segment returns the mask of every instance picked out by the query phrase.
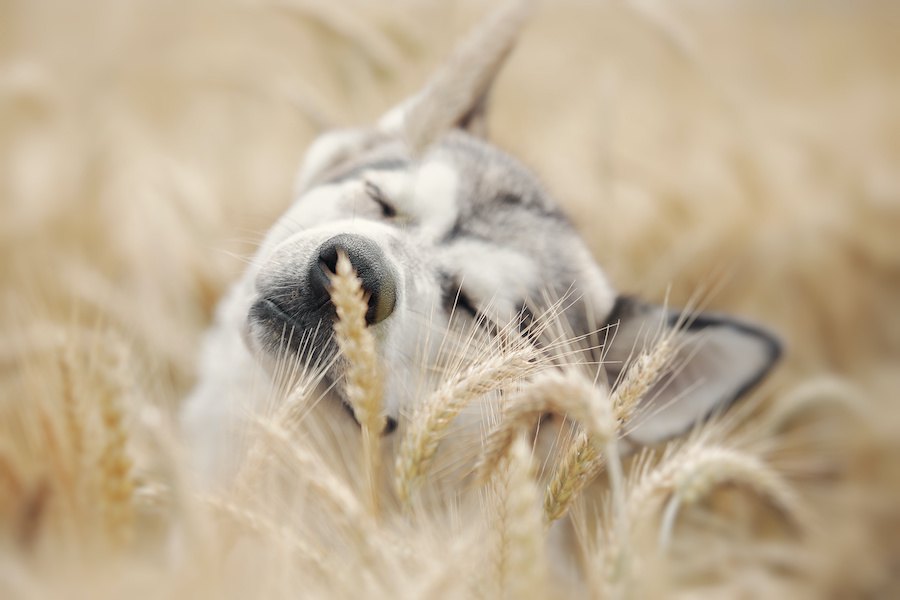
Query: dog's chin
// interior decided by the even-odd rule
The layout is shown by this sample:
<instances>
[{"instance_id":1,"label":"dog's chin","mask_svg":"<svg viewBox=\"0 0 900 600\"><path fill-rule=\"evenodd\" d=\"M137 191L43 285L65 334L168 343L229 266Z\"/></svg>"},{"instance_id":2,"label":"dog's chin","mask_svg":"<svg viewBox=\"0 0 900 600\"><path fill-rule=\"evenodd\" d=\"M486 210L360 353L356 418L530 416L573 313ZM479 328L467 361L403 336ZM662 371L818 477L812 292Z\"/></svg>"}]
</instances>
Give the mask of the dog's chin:
<instances>
[{"instance_id":1,"label":"dog's chin","mask_svg":"<svg viewBox=\"0 0 900 600\"><path fill-rule=\"evenodd\" d=\"M242 333L245 344L256 362L274 379L282 379L277 386L283 389L292 389L299 381L290 382L283 379L303 374L321 378L311 395L324 401L315 403L360 428L360 425L350 402L341 386L336 384L342 376L340 365L331 359L337 350L330 329L325 330L325 335L320 335L318 340L314 340L315 329L298 330L297 326L283 317L283 312L266 301L257 301L248 314ZM397 428L397 419L388 415L382 435L388 435ZM323 370L317 372L300 367L296 368L285 364L294 360L304 362ZM295 343L291 335L292 329L294 338L306 343Z\"/></svg>"},{"instance_id":2,"label":"dog's chin","mask_svg":"<svg viewBox=\"0 0 900 600\"><path fill-rule=\"evenodd\" d=\"M286 368L286 363L297 361L325 364L329 361L324 359L335 352L330 319L320 319L312 327L292 319L281 309L269 300L261 299L253 303L245 319L242 331L242 338L246 347L255 360L271 375L294 369Z\"/></svg>"}]
</instances>

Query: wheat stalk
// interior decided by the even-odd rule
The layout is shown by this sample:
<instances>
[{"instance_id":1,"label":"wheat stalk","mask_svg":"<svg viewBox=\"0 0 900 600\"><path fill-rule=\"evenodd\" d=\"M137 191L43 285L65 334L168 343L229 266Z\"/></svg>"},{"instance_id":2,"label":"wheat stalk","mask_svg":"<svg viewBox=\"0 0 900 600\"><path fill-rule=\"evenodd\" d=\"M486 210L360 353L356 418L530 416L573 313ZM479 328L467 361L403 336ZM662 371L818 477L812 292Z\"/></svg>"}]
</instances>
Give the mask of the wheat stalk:
<instances>
[{"instance_id":1,"label":"wheat stalk","mask_svg":"<svg viewBox=\"0 0 900 600\"><path fill-rule=\"evenodd\" d=\"M675 349L669 336L663 338L649 350L641 353L629 366L621 380L607 398L600 398L599 403L611 405L614 432L599 438L591 432L578 436L566 453L554 473L545 493L545 516L549 523L564 516L573 501L589 483L595 479L606 465L611 469L610 476L616 480L614 494L623 488L623 476L619 468L609 460L610 454L618 454L618 448L612 444L621 428L631 420L640 401L660 378L672 359ZM625 503L619 495L620 510ZM600 449L607 446L607 452L601 454Z\"/></svg>"},{"instance_id":2,"label":"wheat stalk","mask_svg":"<svg viewBox=\"0 0 900 600\"><path fill-rule=\"evenodd\" d=\"M517 433L533 424L542 414L550 412L565 415L581 424L585 431L598 440L604 440L613 435L614 429L608 410L610 404L602 396L602 392L591 380L574 370L562 371L548 371L540 373L519 392L508 401L503 420L488 434L479 460L475 467L476 481L485 481L512 444Z\"/></svg>"},{"instance_id":3,"label":"wheat stalk","mask_svg":"<svg viewBox=\"0 0 900 600\"><path fill-rule=\"evenodd\" d=\"M736 484L751 491L774 508L786 519L798 527L801 531L806 530L810 521L806 510L782 477L755 456L728 448L710 447L700 449L675 464L666 480L670 489L668 503L664 511L659 535L660 545L664 549L669 546L676 517L682 506L696 503L718 487L726 483Z\"/></svg>"},{"instance_id":4,"label":"wheat stalk","mask_svg":"<svg viewBox=\"0 0 900 600\"><path fill-rule=\"evenodd\" d=\"M378 484L380 480L381 461L380 454L380 439L385 426L385 418L383 414L383 376L378 363L373 335L367 326L365 317L368 307L362 285L346 253L339 252L335 274L330 276L331 285L330 294L336 309L337 319L334 325L335 339L345 359L344 389L347 398L362 429L364 463L371 507L374 515L378 513Z\"/></svg>"},{"instance_id":5,"label":"wheat stalk","mask_svg":"<svg viewBox=\"0 0 900 600\"><path fill-rule=\"evenodd\" d=\"M133 500L134 482L132 472L132 462L127 450L128 436L124 423L124 417L119 403L124 389L120 381L112 381L113 376L117 379L121 377L123 357L118 357L117 364L112 368L113 373L105 378L100 387L99 407L103 434L105 440L98 461L100 483L101 503L107 533L114 544L123 544L132 540L134 520Z\"/></svg>"},{"instance_id":6,"label":"wheat stalk","mask_svg":"<svg viewBox=\"0 0 900 600\"><path fill-rule=\"evenodd\" d=\"M256 436L243 446L242 458L234 481L236 489L252 491L258 483L259 477L267 468L270 456L267 452L268 448L266 436ZM298 415L302 412L299 407L306 404L309 390L307 381L302 381L294 386L289 392L275 397L281 400L270 421L276 424L288 434L300 419ZM256 416L255 420L262 420L263 416ZM250 423L255 422L251 418Z\"/></svg>"},{"instance_id":7,"label":"wheat stalk","mask_svg":"<svg viewBox=\"0 0 900 600\"><path fill-rule=\"evenodd\" d=\"M632 418L640 402L651 388L658 382L667 369L674 355L675 348L672 337L673 333L662 338L648 350L641 353L628 367L622 380L615 386L611 395L613 410L620 425L629 422Z\"/></svg>"},{"instance_id":8,"label":"wheat stalk","mask_svg":"<svg viewBox=\"0 0 900 600\"><path fill-rule=\"evenodd\" d=\"M597 465L601 463L598 447L587 434L582 433L569 447L547 486L544 498L544 510L546 522L551 523L565 515L572 503L581 491L597 474Z\"/></svg>"},{"instance_id":9,"label":"wheat stalk","mask_svg":"<svg viewBox=\"0 0 900 600\"><path fill-rule=\"evenodd\" d=\"M201 502L218 513L229 518L232 522L261 536L266 539L274 540L317 568L323 574L329 573L327 562L321 553L294 534L290 528L280 525L257 512L248 509L222 498L208 496L200 498Z\"/></svg>"},{"instance_id":10,"label":"wheat stalk","mask_svg":"<svg viewBox=\"0 0 900 600\"><path fill-rule=\"evenodd\" d=\"M498 518L496 523L497 543L497 582L502 598L546 598L547 573L544 552L544 529L538 502L539 493L532 471L531 448L521 434L512 443L506 457L506 465L499 488L501 494Z\"/></svg>"},{"instance_id":11,"label":"wheat stalk","mask_svg":"<svg viewBox=\"0 0 900 600\"><path fill-rule=\"evenodd\" d=\"M69 459L73 472L78 474L83 467L85 452L85 427L83 409L79 401L74 375L74 358L71 346L66 346L60 353L58 359L62 393L63 413L70 455Z\"/></svg>"},{"instance_id":12,"label":"wheat stalk","mask_svg":"<svg viewBox=\"0 0 900 600\"><path fill-rule=\"evenodd\" d=\"M23 481L20 471L15 462L10 456L11 453L5 445L0 445L0 480L3 484L3 488L4 493L14 497L20 497L25 487Z\"/></svg>"},{"instance_id":13,"label":"wheat stalk","mask_svg":"<svg viewBox=\"0 0 900 600\"><path fill-rule=\"evenodd\" d=\"M469 366L451 377L432 393L414 414L410 421L397 456L395 481L399 497L403 503L409 502L412 491L426 471L449 425L471 401L490 392L504 388L529 374L535 367L536 351L530 346L520 343L511 345L499 345L496 352Z\"/></svg>"},{"instance_id":14,"label":"wheat stalk","mask_svg":"<svg viewBox=\"0 0 900 600\"><path fill-rule=\"evenodd\" d=\"M347 486L316 456L304 448L291 437L290 432L279 423L268 419L258 418L254 422L263 434L263 439L268 440L268 449L275 449L286 463L291 467L292 473L299 477L325 502L333 509L333 513L341 515L354 531L371 534L373 525L359 500Z\"/></svg>"}]
</instances>

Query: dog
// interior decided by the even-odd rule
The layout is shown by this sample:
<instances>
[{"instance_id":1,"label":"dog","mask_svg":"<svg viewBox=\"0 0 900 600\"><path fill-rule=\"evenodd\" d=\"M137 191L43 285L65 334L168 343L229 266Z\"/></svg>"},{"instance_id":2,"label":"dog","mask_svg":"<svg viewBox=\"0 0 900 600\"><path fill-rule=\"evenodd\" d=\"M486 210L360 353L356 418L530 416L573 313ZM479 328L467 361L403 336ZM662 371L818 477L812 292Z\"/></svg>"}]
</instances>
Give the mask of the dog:
<instances>
[{"instance_id":1,"label":"dog","mask_svg":"<svg viewBox=\"0 0 900 600\"><path fill-rule=\"evenodd\" d=\"M680 313L617 292L556 202L530 170L486 139L486 119L490 89L512 48L528 12L527 3L513 2L498 10L466 40L420 92L390 111L373 126L326 132L311 145L299 170L295 201L268 234L245 273L222 300L204 344L198 384L184 405L182 422L199 470L211 478L226 471L228 450L237 422L255 409L260 381L273 385L286 355L318 360L326 403L347 404L336 382L341 372L332 331L334 309L329 296L329 276L340 252L348 256L367 295L366 323L374 335L384 373L385 436L391 435L422 399L413 383L440 351L435 330L463 331L537 318L559 298L568 298L563 316L567 332L582 338L605 327L617 329L602 349L604 369L612 386L632 357L650 342L649 331L664 332L679 327L679 360L642 420L629 428L629 442L649 445L679 435L714 412L723 410L768 374L782 352L778 340L763 328L722 315L697 314L682 324ZM353 420L352 409L335 413L338 418Z\"/></svg>"}]
</instances>

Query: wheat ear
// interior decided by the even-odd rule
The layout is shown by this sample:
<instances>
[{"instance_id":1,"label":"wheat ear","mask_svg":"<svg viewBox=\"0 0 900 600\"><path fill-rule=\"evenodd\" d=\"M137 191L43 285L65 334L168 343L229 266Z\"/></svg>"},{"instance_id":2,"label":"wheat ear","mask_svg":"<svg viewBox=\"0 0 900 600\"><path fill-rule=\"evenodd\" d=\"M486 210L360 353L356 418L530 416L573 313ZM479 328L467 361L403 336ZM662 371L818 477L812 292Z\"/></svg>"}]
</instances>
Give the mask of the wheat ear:
<instances>
[{"instance_id":1,"label":"wheat ear","mask_svg":"<svg viewBox=\"0 0 900 600\"><path fill-rule=\"evenodd\" d=\"M712 447L700 449L678 464L671 474L669 499L664 512L659 534L660 546L665 549L669 546L675 521L680 507L697 502L725 483L735 484L751 491L775 508L782 516L802 530L806 530L809 519L807 512L783 478L755 456L727 448Z\"/></svg>"},{"instance_id":2,"label":"wheat ear","mask_svg":"<svg viewBox=\"0 0 900 600\"><path fill-rule=\"evenodd\" d=\"M493 391L504 388L529 374L535 366L536 352L533 347L521 343L510 346L501 345L496 352L451 377L428 397L411 419L406 433L402 441L396 462L396 487L401 501L407 504L414 488L425 473L449 425L471 401Z\"/></svg>"},{"instance_id":3,"label":"wheat ear","mask_svg":"<svg viewBox=\"0 0 900 600\"><path fill-rule=\"evenodd\" d=\"M585 431L599 440L604 440L613 435L614 429L609 413L609 403L603 396L602 392L592 381L575 370L563 371L546 371L539 374L518 393L509 400L502 422L488 434L480 457L475 469L476 481L486 481L501 459L507 452L519 432L533 425L542 414L550 412L565 415L581 424Z\"/></svg>"},{"instance_id":4,"label":"wheat ear","mask_svg":"<svg viewBox=\"0 0 900 600\"><path fill-rule=\"evenodd\" d=\"M105 442L99 458L100 490L104 517L108 535L115 544L127 543L132 538L134 522L133 499L134 483L132 473L132 463L127 451L128 436L124 424L124 417L119 403L124 387L107 380L101 389L100 400L100 415L105 438ZM122 366L120 357L119 363L114 368L114 376L121 376Z\"/></svg>"},{"instance_id":5,"label":"wheat ear","mask_svg":"<svg viewBox=\"0 0 900 600\"><path fill-rule=\"evenodd\" d=\"M623 502L619 491L624 487L624 477L612 462L607 465L610 453L617 454L617 446L613 447L611 443L623 426L631 420L640 401L660 378L671 361L674 354L674 348L671 337L664 337L649 350L642 353L630 364L622 379L607 398L601 398L601 402L607 402L611 407L615 432L603 438L598 438L590 432L577 437L561 461L548 485L545 495L545 516L549 523L565 515L572 502L590 482L596 478L605 466L611 469L610 477L616 480L614 493L619 495L619 504ZM608 452L601 453L600 448L608 447Z\"/></svg>"},{"instance_id":6,"label":"wheat ear","mask_svg":"<svg viewBox=\"0 0 900 600\"><path fill-rule=\"evenodd\" d=\"M629 366L623 378L615 387L611 395L613 410L620 425L629 422L633 417L640 402L666 371L674 356L675 347L671 334L661 339L648 350L641 353Z\"/></svg>"},{"instance_id":7,"label":"wheat ear","mask_svg":"<svg viewBox=\"0 0 900 600\"><path fill-rule=\"evenodd\" d=\"M75 370L73 352L71 346L66 346L61 351L58 357L62 396L64 421L70 454L69 459L72 471L77 476L83 470L85 453L85 428L83 408L80 403L74 375Z\"/></svg>"},{"instance_id":8,"label":"wheat ear","mask_svg":"<svg viewBox=\"0 0 900 600\"><path fill-rule=\"evenodd\" d=\"M597 466L602 464L598 447L591 437L582 433L569 447L547 486L544 497L544 512L546 521L550 523L563 517L567 512L572 503L584 487L597 476L598 472Z\"/></svg>"},{"instance_id":9,"label":"wheat ear","mask_svg":"<svg viewBox=\"0 0 900 600\"><path fill-rule=\"evenodd\" d=\"M366 323L367 301L360 281L346 253L339 252L335 274L331 276L330 295L336 309L337 317L334 325L335 339L345 359L344 387L346 396L362 429L364 465L371 507L374 515L378 513L378 483L380 479L381 460L379 443L385 426L385 418L383 414L383 376L378 364L374 338Z\"/></svg>"},{"instance_id":10,"label":"wheat ear","mask_svg":"<svg viewBox=\"0 0 900 600\"><path fill-rule=\"evenodd\" d=\"M544 555L544 528L539 503L539 493L533 474L531 450L523 435L519 435L514 439L506 456L500 488L501 497L497 525L498 542L497 555L497 580L502 598L546 598L546 561Z\"/></svg>"}]
</instances>

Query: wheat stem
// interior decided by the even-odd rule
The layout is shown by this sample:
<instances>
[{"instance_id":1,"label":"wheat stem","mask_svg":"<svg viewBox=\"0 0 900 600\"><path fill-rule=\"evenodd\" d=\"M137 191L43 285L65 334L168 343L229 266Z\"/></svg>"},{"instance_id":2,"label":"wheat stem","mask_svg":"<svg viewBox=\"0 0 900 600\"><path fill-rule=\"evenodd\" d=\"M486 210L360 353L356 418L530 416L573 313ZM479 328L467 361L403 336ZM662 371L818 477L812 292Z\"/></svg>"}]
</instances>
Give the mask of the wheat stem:
<instances>
[{"instance_id":1,"label":"wheat stem","mask_svg":"<svg viewBox=\"0 0 900 600\"><path fill-rule=\"evenodd\" d=\"M601 390L593 385L592 381L576 371L546 371L538 375L508 401L503 421L488 434L483 450L475 469L477 481L485 481L512 444L517 433L535 423L540 416L549 412L565 415L580 423L587 433L603 441L613 434L613 426L608 414L609 403L602 395Z\"/></svg>"}]
</instances>

